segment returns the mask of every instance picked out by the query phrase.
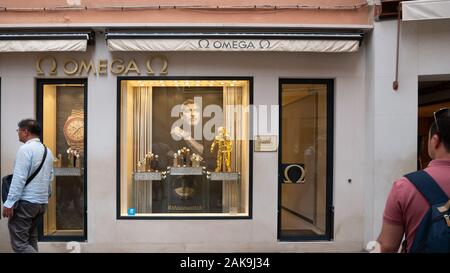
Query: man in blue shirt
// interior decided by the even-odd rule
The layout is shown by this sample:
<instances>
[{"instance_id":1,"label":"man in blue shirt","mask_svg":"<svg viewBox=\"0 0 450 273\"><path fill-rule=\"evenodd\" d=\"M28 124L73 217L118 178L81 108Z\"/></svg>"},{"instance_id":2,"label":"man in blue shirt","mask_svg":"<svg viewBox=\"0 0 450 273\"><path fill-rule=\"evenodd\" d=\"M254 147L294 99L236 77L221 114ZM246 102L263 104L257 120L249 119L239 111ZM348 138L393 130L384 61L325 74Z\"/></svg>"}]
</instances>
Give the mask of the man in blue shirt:
<instances>
[{"instance_id":1,"label":"man in blue shirt","mask_svg":"<svg viewBox=\"0 0 450 273\"><path fill-rule=\"evenodd\" d=\"M24 119L18 123L18 127L17 131L20 142L25 143L18 150L14 164L13 178L12 179L8 196L3 209L3 217L9 217L8 225L12 249L16 252L34 253L38 251L37 241L38 237L37 230L38 222L40 218L44 213L46 209L51 191L50 183L53 175L53 156L50 150L47 150L47 155L40 171L29 184L25 186L27 178L33 174L38 168L43 159L44 153L44 145L40 142L41 126L36 120L30 119Z\"/></svg>"}]
</instances>

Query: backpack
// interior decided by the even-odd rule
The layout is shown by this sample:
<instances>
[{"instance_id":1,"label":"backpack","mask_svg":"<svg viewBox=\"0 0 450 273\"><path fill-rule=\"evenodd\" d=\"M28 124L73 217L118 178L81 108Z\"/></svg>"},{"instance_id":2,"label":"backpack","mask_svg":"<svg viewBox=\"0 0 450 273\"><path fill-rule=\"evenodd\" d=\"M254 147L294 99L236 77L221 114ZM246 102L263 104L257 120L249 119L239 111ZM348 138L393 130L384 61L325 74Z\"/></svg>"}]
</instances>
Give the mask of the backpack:
<instances>
[{"instance_id":1,"label":"backpack","mask_svg":"<svg viewBox=\"0 0 450 273\"><path fill-rule=\"evenodd\" d=\"M449 198L430 175L424 171L417 171L404 176L417 188L417 189L425 198L429 204L430 208L421 221L416 233L414 241L409 252L413 253L420 252L445 252L450 253L450 202Z\"/></svg>"}]
</instances>

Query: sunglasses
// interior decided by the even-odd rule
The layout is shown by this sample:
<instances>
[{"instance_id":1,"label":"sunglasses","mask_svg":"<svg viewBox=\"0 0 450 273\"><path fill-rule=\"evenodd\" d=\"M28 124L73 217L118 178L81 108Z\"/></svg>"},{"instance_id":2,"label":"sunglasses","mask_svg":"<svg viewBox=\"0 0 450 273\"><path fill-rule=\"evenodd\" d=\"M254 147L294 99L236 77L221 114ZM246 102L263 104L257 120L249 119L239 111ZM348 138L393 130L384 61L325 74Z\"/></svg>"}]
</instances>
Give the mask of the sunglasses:
<instances>
[{"instance_id":1,"label":"sunglasses","mask_svg":"<svg viewBox=\"0 0 450 273\"><path fill-rule=\"evenodd\" d=\"M434 112L433 114L435 123L436 124L437 132L441 132L440 131L438 123L438 120L441 115L447 111L450 110L449 108L443 108L439 109L440 110Z\"/></svg>"}]
</instances>

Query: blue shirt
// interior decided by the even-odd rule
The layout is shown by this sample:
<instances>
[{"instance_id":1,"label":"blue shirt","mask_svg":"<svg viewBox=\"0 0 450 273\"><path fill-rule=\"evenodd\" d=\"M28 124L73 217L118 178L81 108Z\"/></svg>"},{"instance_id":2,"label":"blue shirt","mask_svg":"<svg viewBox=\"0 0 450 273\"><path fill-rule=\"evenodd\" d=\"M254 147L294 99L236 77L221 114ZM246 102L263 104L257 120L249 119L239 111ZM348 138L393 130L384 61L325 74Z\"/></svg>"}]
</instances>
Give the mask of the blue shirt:
<instances>
[{"instance_id":1,"label":"blue shirt","mask_svg":"<svg viewBox=\"0 0 450 273\"><path fill-rule=\"evenodd\" d=\"M44 152L44 147L38 138L30 139L23 145L18 150L14 164L13 176L8 196L4 206L11 209L18 200L23 200L37 204L47 204L51 191L51 182L53 178L53 156L50 150L47 148L47 156L42 168L32 181L24 188L25 184L28 177L32 175L39 166L43 158Z\"/></svg>"}]
</instances>

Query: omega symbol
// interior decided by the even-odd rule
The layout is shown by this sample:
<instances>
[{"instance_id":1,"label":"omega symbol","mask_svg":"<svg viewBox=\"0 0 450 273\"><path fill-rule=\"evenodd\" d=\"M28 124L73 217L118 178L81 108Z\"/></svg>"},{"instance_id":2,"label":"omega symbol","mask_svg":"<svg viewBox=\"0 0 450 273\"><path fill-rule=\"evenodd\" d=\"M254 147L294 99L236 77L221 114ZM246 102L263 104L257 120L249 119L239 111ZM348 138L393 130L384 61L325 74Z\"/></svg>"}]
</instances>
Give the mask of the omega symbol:
<instances>
[{"instance_id":1,"label":"omega symbol","mask_svg":"<svg viewBox=\"0 0 450 273\"><path fill-rule=\"evenodd\" d=\"M201 48L209 48L210 43L209 40L203 39L202 39L198 41L198 47Z\"/></svg>"},{"instance_id":2,"label":"omega symbol","mask_svg":"<svg viewBox=\"0 0 450 273\"><path fill-rule=\"evenodd\" d=\"M288 166L287 166L284 171L284 183L305 183L305 171L303 167L297 164L292 164ZM291 168L298 168L301 174L299 179L296 181L292 181L288 173Z\"/></svg>"},{"instance_id":3,"label":"omega symbol","mask_svg":"<svg viewBox=\"0 0 450 273\"><path fill-rule=\"evenodd\" d=\"M269 40L261 40L259 43L260 49L268 49L270 46L271 45Z\"/></svg>"},{"instance_id":4,"label":"omega symbol","mask_svg":"<svg viewBox=\"0 0 450 273\"><path fill-rule=\"evenodd\" d=\"M56 68L57 70L57 63L55 58L51 56L47 56L40 58L36 63L36 70L38 75L45 75L45 72L43 71L41 66L43 61L46 59L50 60L51 62L51 67L49 73L49 75L56 75L57 73Z\"/></svg>"},{"instance_id":5,"label":"omega symbol","mask_svg":"<svg viewBox=\"0 0 450 273\"><path fill-rule=\"evenodd\" d=\"M168 62L166 58L162 56L154 56L151 58L146 62L147 72L148 75L153 75L155 74L153 69L152 68L152 62L156 59L160 60L163 64L161 69L159 73L161 75L167 75L168 73Z\"/></svg>"}]
</instances>

